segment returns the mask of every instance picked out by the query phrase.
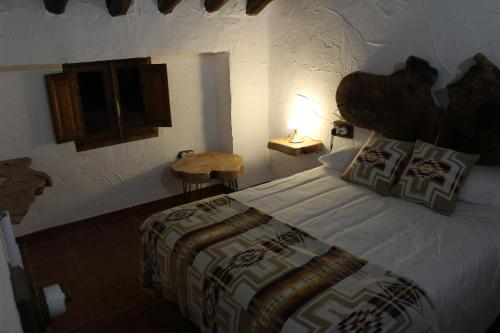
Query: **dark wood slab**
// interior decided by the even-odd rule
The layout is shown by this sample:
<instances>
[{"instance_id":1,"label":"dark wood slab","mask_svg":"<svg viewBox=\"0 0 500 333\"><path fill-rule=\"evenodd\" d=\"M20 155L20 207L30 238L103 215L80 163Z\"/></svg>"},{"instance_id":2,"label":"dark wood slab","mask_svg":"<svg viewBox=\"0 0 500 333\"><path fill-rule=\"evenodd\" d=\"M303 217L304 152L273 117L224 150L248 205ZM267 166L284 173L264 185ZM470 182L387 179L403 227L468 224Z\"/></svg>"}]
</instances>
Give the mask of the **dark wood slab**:
<instances>
[{"instance_id":1,"label":"dark wood slab","mask_svg":"<svg viewBox=\"0 0 500 333\"><path fill-rule=\"evenodd\" d=\"M247 0L246 11L247 15L257 15L273 0Z\"/></svg>"},{"instance_id":2,"label":"dark wood slab","mask_svg":"<svg viewBox=\"0 0 500 333\"><path fill-rule=\"evenodd\" d=\"M431 143L435 142L437 135L441 110L435 103L431 93L431 89L437 78L438 74L437 70L431 67L425 60L412 56L407 59L405 68L387 76L358 72L350 74L343 78L337 90L336 97L338 108L342 116L348 121L356 126L376 131L387 137L407 141L413 141L420 139Z\"/></svg>"},{"instance_id":3,"label":"dark wood slab","mask_svg":"<svg viewBox=\"0 0 500 333\"><path fill-rule=\"evenodd\" d=\"M13 224L19 224L27 213L31 204L35 201L35 197L42 194L45 187L52 186L51 178L45 173L34 170L30 168L31 162L31 158L19 158L10 160L0 161L0 211L8 210Z\"/></svg>"},{"instance_id":4,"label":"dark wood slab","mask_svg":"<svg viewBox=\"0 0 500 333\"><path fill-rule=\"evenodd\" d=\"M205 0L204 4L207 12L213 12L217 11L225 5L228 1L229 0Z\"/></svg>"},{"instance_id":5,"label":"dark wood slab","mask_svg":"<svg viewBox=\"0 0 500 333\"><path fill-rule=\"evenodd\" d=\"M129 9L132 2L132 0L106 0L106 4L109 12L111 16L115 17L116 16L126 15Z\"/></svg>"},{"instance_id":6,"label":"dark wood slab","mask_svg":"<svg viewBox=\"0 0 500 333\"><path fill-rule=\"evenodd\" d=\"M473 154L482 154L479 163L485 165L493 165L500 164L500 71L498 67L489 61L487 57L479 53L473 57L474 63L461 79L448 85L449 104L443 119L438 144L449 148Z\"/></svg>"},{"instance_id":7,"label":"dark wood slab","mask_svg":"<svg viewBox=\"0 0 500 333\"><path fill-rule=\"evenodd\" d=\"M44 4L47 10L52 13L56 14L60 14L64 13L66 6L67 6L68 0L44 0Z\"/></svg>"},{"instance_id":8,"label":"dark wood slab","mask_svg":"<svg viewBox=\"0 0 500 333\"><path fill-rule=\"evenodd\" d=\"M172 13L172 12L177 5L182 1L180 0L158 0L158 7L160 12L164 14L167 14Z\"/></svg>"}]
</instances>

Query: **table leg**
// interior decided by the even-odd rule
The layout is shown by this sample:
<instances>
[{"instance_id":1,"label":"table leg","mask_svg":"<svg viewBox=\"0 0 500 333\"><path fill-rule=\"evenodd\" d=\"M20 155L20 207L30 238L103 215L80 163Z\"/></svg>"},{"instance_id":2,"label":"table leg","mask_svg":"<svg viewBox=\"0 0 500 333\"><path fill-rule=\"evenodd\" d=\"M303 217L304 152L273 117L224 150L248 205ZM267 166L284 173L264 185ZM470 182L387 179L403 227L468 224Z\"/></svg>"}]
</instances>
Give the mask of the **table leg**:
<instances>
[{"instance_id":1,"label":"table leg","mask_svg":"<svg viewBox=\"0 0 500 333\"><path fill-rule=\"evenodd\" d=\"M183 192L183 196L184 202L187 202L187 182L183 180L182 179Z\"/></svg>"},{"instance_id":2,"label":"table leg","mask_svg":"<svg viewBox=\"0 0 500 333\"><path fill-rule=\"evenodd\" d=\"M229 187L233 192L237 192L238 190L238 180L230 180L229 182L228 180Z\"/></svg>"}]
</instances>

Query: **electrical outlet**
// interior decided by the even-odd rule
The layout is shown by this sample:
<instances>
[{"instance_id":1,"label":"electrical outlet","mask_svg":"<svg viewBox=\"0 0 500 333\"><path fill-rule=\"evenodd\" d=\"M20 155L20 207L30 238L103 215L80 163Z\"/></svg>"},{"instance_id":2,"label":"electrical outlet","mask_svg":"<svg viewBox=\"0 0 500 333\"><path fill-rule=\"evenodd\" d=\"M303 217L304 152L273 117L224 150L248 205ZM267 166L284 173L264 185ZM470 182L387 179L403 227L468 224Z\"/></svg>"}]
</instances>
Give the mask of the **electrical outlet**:
<instances>
[{"instance_id":1,"label":"electrical outlet","mask_svg":"<svg viewBox=\"0 0 500 333\"><path fill-rule=\"evenodd\" d=\"M179 159L190 156L195 153L194 152L193 150L186 150L184 151L180 151L177 155L177 159Z\"/></svg>"},{"instance_id":2,"label":"electrical outlet","mask_svg":"<svg viewBox=\"0 0 500 333\"><path fill-rule=\"evenodd\" d=\"M335 134L333 135L344 138L353 139L354 137L354 129L353 125L345 121L341 120L336 120L338 121L334 121Z\"/></svg>"}]
</instances>

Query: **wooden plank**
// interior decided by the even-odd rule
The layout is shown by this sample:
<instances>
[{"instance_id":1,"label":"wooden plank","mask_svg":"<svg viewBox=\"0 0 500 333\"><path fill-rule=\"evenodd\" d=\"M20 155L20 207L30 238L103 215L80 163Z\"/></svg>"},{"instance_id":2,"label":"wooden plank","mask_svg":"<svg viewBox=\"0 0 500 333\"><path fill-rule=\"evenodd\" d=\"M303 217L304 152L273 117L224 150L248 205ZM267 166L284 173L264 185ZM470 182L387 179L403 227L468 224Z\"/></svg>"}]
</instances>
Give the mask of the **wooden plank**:
<instances>
[{"instance_id":1,"label":"wooden plank","mask_svg":"<svg viewBox=\"0 0 500 333\"><path fill-rule=\"evenodd\" d=\"M177 5L182 1L180 0L158 0L158 7L160 12L166 15L167 14L172 13L172 12Z\"/></svg>"},{"instance_id":2,"label":"wooden plank","mask_svg":"<svg viewBox=\"0 0 500 333\"><path fill-rule=\"evenodd\" d=\"M141 66L141 71L143 83L143 92L145 108L146 125L156 127L172 127L170 109L169 92L167 74L167 69L166 64L150 64Z\"/></svg>"},{"instance_id":3,"label":"wooden plank","mask_svg":"<svg viewBox=\"0 0 500 333\"><path fill-rule=\"evenodd\" d=\"M132 0L106 0L106 4L109 12L111 16L115 17L116 16L126 15L129 9L132 2Z\"/></svg>"},{"instance_id":4,"label":"wooden plank","mask_svg":"<svg viewBox=\"0 0 500 333\"><path fill-rule=\"evenodd\" d=\"M246 13L249 15L257 15L273 0L247 0Z\"/></svg>"},{"instance_id":5,"label":"wooden plank","mask_svg":"<svg viewBox=\"0 0 500 333\"><path fill-rule=\"evenodd\" d=\"M34 170L30 168L31 162L30 158L25 157L10 160L0 161L0 180L4 179L0 183L0 212L5 210L9 211L13 224L19 224L28 212L29 208L35 200L35 197L42 194L45 187L52 186L52 180L47 174Z\"/></svg>"},{"instance_id":6,"label":"wooden plank","mask_svg":"<svg viewBox=\"0 0 500 333\"><path fill-rule=\"evenodd\" d=\"M58 74L45 75L51 108L55 135L57 143L61 143L75 140L81 138L85 135L82 124L81 113L79 108L79 104L75 95L74 78L72 73L58 73Z\"/></svg>"},{"instance_id":7,"label":"wooden plank","mask_svg":"<svg viewBox=\"0 0 500 333\"><path fill-rule=\"evenodd\" d=\"M471 154L481 154L479 164L490 166L496 166L500 164L500 69L483 54L479 53L472 58L475 62L460 79L447 85L449 101L447 109L441 121L437 145Z\"/></svg>"},{"instance_id":8,"label":"wooden plank","mask_svg":"<svg viewBox=\"0 0 500 333\"><path fill-rule=\"evenodd\" d=\"M227 0L205 0L205 7L206 11L211 13L212 12L218 11L221 8L229 1Z\"/></svg>"},{"instance_id":9,"label":"wooden plank","mask_svg":"<svg viewBox=\"0 0 500 333\"><path fill-rule=\"evenodd\" d=\"M292 143L288 142L289 138L287 137L280 138L274 139L268 142L268 149L274 150L293 156L299 156L304 154L308 154L316 152L320 152L323 148L323 143L319 140L312 140L308 138L304 138L304 141L300 143Z\"/></svg>"},{"instance_id":10,"label":"wooden plank","mask_svg":"<svg viewBox=\"0 0 500 333\"><path fill-rule=\"evenodd\" d=\"M379 75L361 72L354 72L344 77L337 88L336 97L337 106L340 113L345 120L357 127L373 130L391 139L413 142L418 139L428 142L435 142L437 136L442 110L435 104L432 89L438 77L438 71L426 61L411 55L407 60L405 68L396 71L390 75Z\"/></svg>"},{"instance_id":11,"label":"wooden plank","mask_svg":"<svg viewBox=\"0 0 500 333\"><path fill-rule=\"evenodd\" d=\"M64 13L68 0L44 0L44 4L47 10L52 13L56 14L60 14Z\"/></svg>"},{"instance_id":12,"label":"wooden plank","mask_svg":"<svg viewBox=\"0 0 500 333\"><path fill-rule=\"evenodd\" d=\"M83 107L85 101L93 98L92 95L82 95L85 91L81 90L78 83L79 76L88 73L100 74L98 80L95 76L94 84L102 85L105 102L105 110L109 127L107 128L101 128L98 132L87 130L84 118L84 109L80 112L82 119L82 125L85 129L85 136L76 141L77 151L80 146L94 146L95 148L103 146L105 141L112 140L119 140L121 136L119 118L115 98L111 62L107 61L99 61L97 62L65 64L63 66L64 71L70 73L75 77L74 82L77 87L75 90L75 99L78 103L79 108Z\"/></svg>"}]
</instances>

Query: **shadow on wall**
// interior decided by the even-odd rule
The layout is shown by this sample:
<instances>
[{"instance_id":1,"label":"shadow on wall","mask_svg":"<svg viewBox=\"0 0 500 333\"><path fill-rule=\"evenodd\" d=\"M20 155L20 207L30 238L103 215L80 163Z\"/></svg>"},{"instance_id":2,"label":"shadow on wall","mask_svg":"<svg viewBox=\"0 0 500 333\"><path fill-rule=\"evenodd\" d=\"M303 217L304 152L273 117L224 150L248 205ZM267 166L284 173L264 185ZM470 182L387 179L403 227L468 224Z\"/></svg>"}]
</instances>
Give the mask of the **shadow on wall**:
<instances>
[{"instance_id":1,"label":"shadow on wall","mask_svg":"<svg viewBox=\"0 0 500 333\"><path fill-rule=\"evenodd\" d=\"M200 85L203 109L203 117L205 141L207 144L206 151L212 151L233 152L233 143L231 119L231 103L230 80L229 53L225 52L218 53L204 54L200 63L200 70L201 76ZM213 128L214 124L218 128Z\"/></svg>"},{"instance_id":2,"label":"shadow on wall","mask_svg":"<svg viewBox=\"0 0 500 333\"><path fill-rule=\"evenodd\" d=\"M178 193L182 191L181 183L172 176L169 172L167 163L156 166L147 170L144 170L134 176L118 180L110 175L104 175L100 182L109 183L108 187L105 191L91 195L89 200L78 204L86 208L86 212L82 212L82 216L78 216L75 220L79 220L83 217L99 215L124 208L149 202L158 199L154 193L142 190L141 196L137 200L137 195L138 189L151 188L157 188L159 181L166 189L164 195L160 197L165 197L172 193ZM115 190L119 186L119 191Z\"/></svg>"},{"instance_id":3,"label":"shadow on wall","mask_svg":"<svg viewBox=\"0 0 500 333\"><path fill-rule=\"evenodd\" d=\"M161 172L161 182L162 186L166 188L168 193L180 193L182 190L182 181L174 177L171 171L170 170L170 164L165 166Z\"/></svg>"},{"instance_id":4,"label":"shadow on wall","mask_svg":"<svg viewBox=\"0 0 500 333\"><path fill-rule=\"evenodd\" d=\"M219 135L218 140L220 149L225 152L233 152L233 136L232 132L231 103L230 67L229 60L229 53L221 53L216 56L215 63L216 63L215 70L217 101L216 107L219 131Z\"/></svg>"}]
</instances>

